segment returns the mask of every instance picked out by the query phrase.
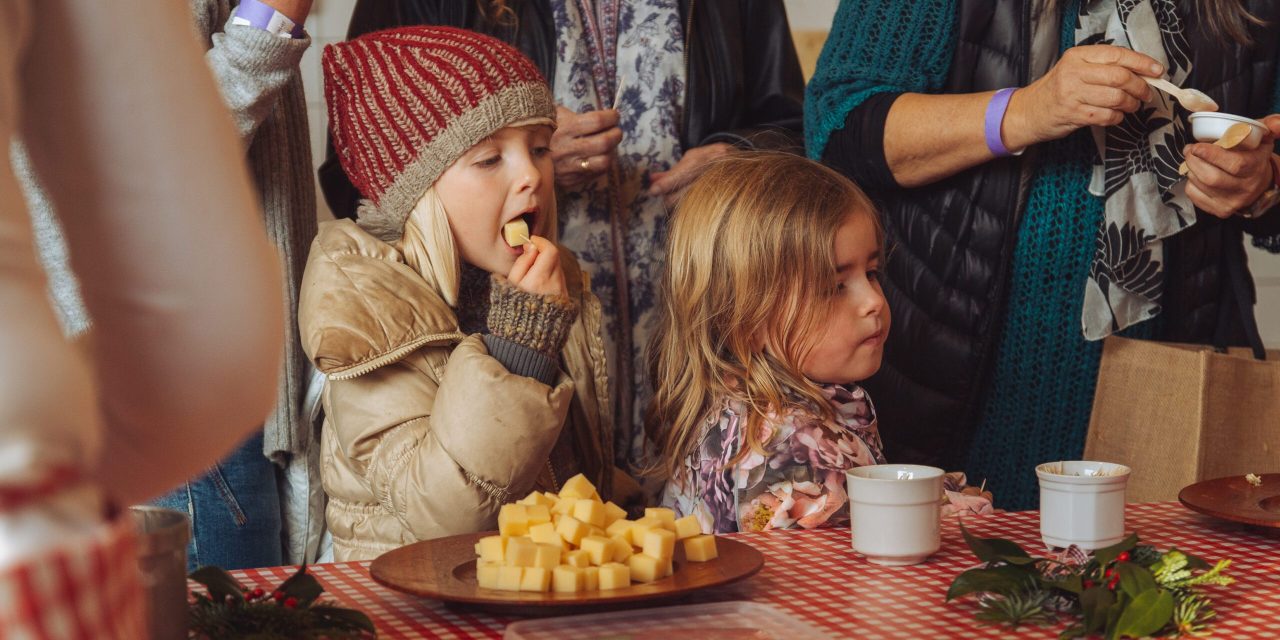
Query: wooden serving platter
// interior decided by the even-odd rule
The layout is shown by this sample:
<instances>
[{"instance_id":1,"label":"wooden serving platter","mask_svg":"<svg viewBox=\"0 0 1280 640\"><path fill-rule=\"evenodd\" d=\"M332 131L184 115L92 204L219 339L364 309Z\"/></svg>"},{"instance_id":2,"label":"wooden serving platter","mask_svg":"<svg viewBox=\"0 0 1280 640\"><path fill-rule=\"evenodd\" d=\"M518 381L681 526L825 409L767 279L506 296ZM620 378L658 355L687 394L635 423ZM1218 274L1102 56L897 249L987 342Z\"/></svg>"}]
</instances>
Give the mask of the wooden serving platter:
<instances>
[{"instance_id":1,"label":"wooden serving platter","mask_svg":"<svg viewBox=\"0 0 1280 640\"><path fill-rule=\"evenodd\" d=\"M1216 518L1261 527L1280 528L1280 473L1261 474L1262 484L1255 487L1246 480L1244 475L1236 475L1204 481L1185 487L1179 494L1179 501L1189 509Z\"/></svg>"},{"instance_id":2,"label":"wooden serving platter","mask_svg":"<svg viewBox=\"0 0 1280 640\"><path fill-rule=\"evenodd\" d=\"M685 559L682 545L677 543L673 560L674 570L672 576L650 583L636 583L624 588L573 593L499 591L479 587L476 578L476 557L474 546L479 539L497 532L481 532L413 543L379 556L370 565L370 574L374 580L390 588L415 595L488 610L533 615L564 615L578 610L620 608L640 603L677 597L698 590L727 584L752 576L763 567L763 556L750 545L722 537L716 537L718 558L705 562L690 562Z\"/></svg>"}]
</instances>

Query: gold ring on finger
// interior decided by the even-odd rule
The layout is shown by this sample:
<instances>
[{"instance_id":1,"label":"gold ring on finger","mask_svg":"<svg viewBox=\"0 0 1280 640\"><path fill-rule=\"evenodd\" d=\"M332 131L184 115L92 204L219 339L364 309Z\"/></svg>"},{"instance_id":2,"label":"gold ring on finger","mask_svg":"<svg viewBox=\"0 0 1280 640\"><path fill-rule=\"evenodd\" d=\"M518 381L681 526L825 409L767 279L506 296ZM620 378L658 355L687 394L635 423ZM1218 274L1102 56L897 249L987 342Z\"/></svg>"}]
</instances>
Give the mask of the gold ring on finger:
<instances>
[{"instance_id":1,"label":"gold ring on finger","mask_svg":"<svg viewBox=\"0 0 1280 640\"><path fill-rule=\"evenodd\" d=\"M590 159L587 157L580 158L579 167L584 171L589 171Z\"/></svg>"}]
</instances>

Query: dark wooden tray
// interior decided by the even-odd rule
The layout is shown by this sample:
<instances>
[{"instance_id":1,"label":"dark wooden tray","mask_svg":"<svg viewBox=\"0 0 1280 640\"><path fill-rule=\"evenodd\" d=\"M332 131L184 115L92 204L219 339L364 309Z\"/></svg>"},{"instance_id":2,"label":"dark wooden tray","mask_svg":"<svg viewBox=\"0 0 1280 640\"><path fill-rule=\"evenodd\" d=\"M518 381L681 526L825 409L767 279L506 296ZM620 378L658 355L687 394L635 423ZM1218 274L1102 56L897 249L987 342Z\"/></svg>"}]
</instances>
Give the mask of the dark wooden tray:
<instances>
[{"instance_id":1,"label":"dark wooden tray","mask_svg":"<svg viewBox=\"0 0 1280 640\"><path fill-rule=\"evenodd\" d=\"M718 558L705 562L686 562L681 544L676 545L673 575L648 584L634 583L629 587L570 594L502 591L480 588L476 580L476 556L473 545L481 538L497 532L482 532L413 543L381 555L371 563L370 573L374 580L390 588L415 595L487 610L525 615L562 615L578 611L623 608L637 604L678 597L700 589L728 584L752 576L763 567L763 555L749 545L722 537L716 539Z\"/></svg>"},{"instance_id":2,"label":"dark wooden tray","mask_svg":"<svg viewBox=\"0 0 1280 640\"><path fill-rule=\"evenodd\" d=\"M1261 527L1280 528L1280 473L1261 474L1262 484L1254 487L1241 474L1199 482L1182 489L1179 495L1180 502L1191 510L1220 519Z\"/></svg>"}]
</instances>

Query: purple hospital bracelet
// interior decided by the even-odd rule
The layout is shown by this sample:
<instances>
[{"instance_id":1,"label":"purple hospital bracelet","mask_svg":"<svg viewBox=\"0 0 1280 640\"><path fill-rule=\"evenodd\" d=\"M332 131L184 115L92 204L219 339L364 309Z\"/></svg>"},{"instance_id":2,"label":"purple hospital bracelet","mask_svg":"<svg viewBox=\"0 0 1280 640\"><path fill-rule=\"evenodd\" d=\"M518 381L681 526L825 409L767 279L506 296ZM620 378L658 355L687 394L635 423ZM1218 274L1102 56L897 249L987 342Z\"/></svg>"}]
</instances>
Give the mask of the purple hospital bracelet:
<instances>
[{"instance_id":1,"label":"purple hospital bracelet","mask_svg":"<svg viewBox=\"0 0 1280 640\"><path fill-rule=\"evenodd\" d=\"M989 150L997 157L1005 157L1021 155L1022 151L1012 152L1006 148L1003 142L1001 133L1002 123L1012 95L1017 88L1004 88L994 94L987 105L984 122L984 137Z\"/></svg>"},{"instance_id":2,"label":"purple hospital bracelet","mask_svg":"<svg viewBox=\"0 0 1280 640\"><path fill-rule=\"evenodd\" d=\"M281 37L289 37L300 40L306 36L303 24L295 22L272 7L258 0L243 0L235 9L233 23L264 30Z\"/></svg>"}]
</instances>

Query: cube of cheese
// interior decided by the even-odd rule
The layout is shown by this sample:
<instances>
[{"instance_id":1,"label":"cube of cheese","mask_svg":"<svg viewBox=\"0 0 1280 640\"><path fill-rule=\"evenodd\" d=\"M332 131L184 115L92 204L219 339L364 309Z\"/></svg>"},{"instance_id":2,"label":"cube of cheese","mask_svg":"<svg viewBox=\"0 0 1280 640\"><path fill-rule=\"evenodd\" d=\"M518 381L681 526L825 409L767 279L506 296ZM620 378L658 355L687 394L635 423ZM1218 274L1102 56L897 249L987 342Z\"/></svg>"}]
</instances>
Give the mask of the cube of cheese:
<instances>
[{"instance_id":1,"label":"cube of cheese","mask_svg":"<svg viewBox=\"0 0 1280 640\"><path fill-rule=\"evenodd\" d=\"M664 577L663 572L665 568L665 562L657 558L642 553L633 555L628 559L628 564L630 571L630 576L633 581L645 583L653 582Z\"/></svg>"},{"instance_id":2,"label":"cube of cheese","mask_svg":"<svg viewBox=\"0 0 1280 640\"><path fill-rule=\"evenodd\" d=\"M671 531L675 531L675 514L673 510L668 508L645 508L645 518L656 518L661 522L663 527Z\"/></svg>"},{"instance_id":3,"label":"cube of cheese","mask_svg":"<svg viewBox=\"0 0 1280 640\"><path fill-rule=\"evenodd\" d=\"M551 508L553 514L567 515L571 515L578 498L564 497L559 497L556 502Z\"/></svg>"},{"instance_id":4,"label":"cube of cheese","mask_svg":"<svg viewBox=\"0 0 1280 640\"><path fill-rule=\"evenodd\" d=\"M505 550L507 538L503 536L487 536L480 539L476 544L476 551L482 562L501 563L505 557Z\"/></svg>"},{"instance_id":5,"label":"cube of cheese","mask_svg":"<svg viewBox=\"0 0 1280 640\"><path fill-rule=\"evenodd\" d=\"M530 241L529 229L526 221L522 218L506 223L503 227L503 236L506 243L512 247L518 247L522 246Z\"/></svg>"},{"instance_id":6,"label":"cube of cheese","mask_svg":"<svg viewBox=\"0 0 1280 640\"><path fill-rule=\"evenodd\" d=\"M529 527L542 523L551 523L551 516L549 508L545 505L539 504L537 505L526 505L526 520Z\"/></svg>"},{"instance_id":7,"label":"cube of cheese","mask_svg":"<svg viewBox=\"0 0 1280 640\"><path fill-rule=\"evenodd\" d=\"M584 590L585 584L585 576L581 568L565 565L559 565L552 572L552 591L559 593L571 593Z\"/></svg>"},{"instance_id":8,"label":"cube of cheese","mask_svg":"<svg viewBox=\"0 0 1280 640\"><path fill-rule=\"evenodd\" d=\"M690 561L698 562L702 562L717 558L718 556L714 535L698 535L684 540L683 543L686 559Z\"/></svg>"},{"instance_id":9,"label":"cube of cheese","mask_svg":"<svg viewBox=\"0 0 1280 640\"><path fill-rule=\"evenodd\" d=\"M695 515L691 514L675 520L675 531L677 539L681 540L702 534L701 526Z\"/></svg>"},{"instance_id":10,"label":"cube of cheese","mask_svg":"<svg viewBox=\"0 0 1280 640\"><path fill-rule=\"evenodd\" d=\"M562 549L558 540L555 544L535 544L536 550L534 560L532 566L546 569L550 571L560 564Z\"/></svg>"},{"instance_id":11,"label":"cube of cheese","mask_svg":"<svg viewBox=\"0 0 1280 640\"><path fill-rule=\"evenodd\" d=\"M606 535L610 537L617 537L623 534L634 525L634 521L623 519L619 519L606 526Z\"/></svg>"},{"instance_id":12,"label":"cube of cheese","mask_svg":"<svg viewBox=\"0 0 1280 640\"><path fill-rule=\"evenodd\" d=\"M644 554L663 560L670 560L673 555L676 536L674 532L663 529L651 529L645 535L642 547Z\"/></svg>"},{"instance_id":13,"label":"cube of cheese","mask_svg":"<svg viewBox=\"0 0 1280 640\"><path fill-rule=\"evenodd\" d=\"M563 552L561 556L561 563L580 568L585 568L591 566L591 557L588 552L581 550L575 550L573 551Z\"/></svg>"},{"instance_id":14,"label":"cube of cheese","mask_svg":"<svg viewBox=\"0 0 1280 640\"><path fill-rule=\"evenodd\" d=\"M550 588L553 566L552 569L538 567L524 568L519 591L547 592Z\"/></svg>"},{"instance_id":15,"label":"cube of cheese","mask_svg":"<svg viewBox=\"0 0 1280 640\"><path fill-rule=\"evenodd\" d=\"M498 517L499 534L507 536L522 536L528 534L528 517L525 505L515 504L505 504L500 509Z\"/></svg>"},{"instance_id":16,"label":"cube of cheese","mask_svg":"<svg viewBox=\"0 0 1280 640\"><path fill-rule=\"evenodd\" d=\"M631 583L630 576L630 569L628 565L614 562L605 564L599 567L598 588L604 590L628 587Z\"/></svg>"},{"instance_id":17,"label":"cube of cheese","mask_svg":"<svg viewBox=\"0 0 1280 640\"><path fill-rule=\"evenodd\" d=\"M578 499L571 515L575 518L594 527L603 527L605 519L606 512L603 504L588 498L583 499Z\"/></svg>"},{"instance_id":18,"label":"cube of cheese","mask_svg":"<svg viewBox=\"0 0 1280 640\"><path fill-rule=\"evenodd\" d=\"M613 558L614 544L610 538L598 536L587 536L581 540L580 550L585 552L590 556L591 564L598 566L611 561Z\"/></svg>"},{"instance_id":19,"label":"cube of cheese","mask_svg":"<svg viewBox=\"0 0 1280 640\"><path fill-rule=\"evenodd\" d=\"M605 520L602 526L606 528L616 521L621 520L626 518L628 512L611 501L604 503L605 516Z\"/></svg>"},{"instance_id":20,"label":"cube of cheese","mask_svg":"<svg viewBox=\"0 0 1280 640\"><path fill-rule=\"evenodd\" d=\"M626 562L630 556L634 553L633 548L630 543L623 538L614 536L611 540L613 544L613 550L612 557L615 562Z\"/></svg>"},{"instance_id":21,"label":"cube of cheese","mask_svg":"<svg viewBox=\"0 0 1280 640\"><path fill-rule=\"evenodd\" d=\"M500 564L481 562L477 566L477 581L480 587L490 589L498 589Z\"/></svg>"},{"instance_id":22,"label":"cube of cheese","mask_svg":"<svg viewBox=\"0 0 1280 640\"><path fill-rule=\"evenodd\" d=\"M562 516L557 527L557 533L565 540L574 545L579 545L581 541L589 532L589 526L573 517L569 516Z\"/></svg>"},{"instance_id":23,"label":"cube of cheese","mask_svg":"<svg viewBox=\"0 0 1280 640\"><path fill-rule=\"evenodd\" d=\"M522 581L524 569L520 567L508 566L502 566L498 568L498 581L495 588L500 590L513 591L519 591Z\"/></svg>"},{"instance_id":24,"label":"cube of cheese","mask_svg":"<svg viewBox=\"0 0 1280 640\"><path fill-rule=\"evenodd\" d=\"M595 566L591 566L583 569L584 579L584 586L586 591L596 591L599 587L599 568Z\"/></svg>"},{"instance_id":25,"label":"cube of cheese","mask_svg":"<svg viewBox=\"0 0 1280 640\"><path fill-rule=\"evenodd\" d=\"M647 516L633 522L632 526L627 532L627 538L633 546L639 547L643 545L644 536L649 530L663 527L661 518Z\"/></svg>"},{"instance_id":26,"label":"cube of cheese","mask_svg":"<svg viewBox=\"0 0 1280 640\"><path fill-rule=\"evenodd\" d=\"M579 473L566 481L562 486L559 495L562 498L568 497L580 499L598 497L595 487L583 474Z\"/></svg>"},{"instance_id":27,"label":"cube of cheese","mask_svg":"<svg viewBox=\"0 0 1280 640\"><path fill-rule=\"evenodd\" d=\"M546 522L534 525L529 528L529 536L532 541L539 544L550 544L559 546L562 540L553 523Z\"/></svg>"},{"instance_id":28,"label":"cube of cheese","mask_svg":"<svg viewBox=\"0 0 1280 640\"><path fill-rule=\"evenodd\" d=\"M538 504L537 498L542 495L541 492L533 491L528 495L520 500L516 501L516 504L527 505L525 506L531 505Z\"/></svg>"},{"instance_id":29,"label":"cube of cheese","mask_svg":"<svg viewBox=\"0 0 1280 640\"><path fill-rule=\"evenodd\" d=\"M504 559L504 564L508 566L523 567L530 567L535 566L536 557L538 545L528 538L523 536L510 538L507 543Z\"/></svg>"}]
</instances>

